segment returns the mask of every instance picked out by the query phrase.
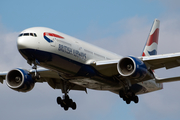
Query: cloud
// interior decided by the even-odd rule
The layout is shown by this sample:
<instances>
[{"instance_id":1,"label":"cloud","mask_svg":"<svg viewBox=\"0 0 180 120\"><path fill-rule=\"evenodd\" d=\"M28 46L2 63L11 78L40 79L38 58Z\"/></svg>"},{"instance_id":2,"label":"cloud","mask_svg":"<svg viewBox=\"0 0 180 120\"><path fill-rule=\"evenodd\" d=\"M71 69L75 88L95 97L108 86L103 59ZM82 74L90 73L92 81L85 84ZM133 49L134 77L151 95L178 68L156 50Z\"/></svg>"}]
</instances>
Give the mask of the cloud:
<instances>
[{"instance_id":1,"label":"cloud","mask_svg":"<svg viewBox=\"0 0 180 120\"><path fill-rule=\"evenodd\" d=\"M124 56L131 55L135 55L140 56L142 52L143 48L148 36L150 27L151 27L151 24L148 24L148 22L147 18L144 17L140 18L137 16L127 19L123 19L117 22L112 24L107 28L106 29L98 27L98 26L91 25L87 31L88 31L86 37L82 38L83 39L93 44L105 49Z\"/></svg>"},{"instance_id":2,"label":"cloud","mask_svg":"<svg viewBox=\"0 0 180 120\"><path fill-rule=\"evenodd\" d=\"M132 109L132 111L135 111L136 118L141 120L146 119L146 120L157 119L169 120L170 119L175 119L179 118L180 106L180 105L179 101L180 97L177 93L178 90L179 92L179 82L175 82L177 83L168 83L164 85L164 89L160 91L152 92L154 93L145 94L140 96L141 100L140 99L140 104Z\"/></svg>"},{"instance_id":3,"label":"cloud","mask_svg":"<svg viewBox=\"0 0 180 120\"><path fill-rule=\"evenodd\" d=\"M161 3L162 4L166 7L168 13L169 12L172 11L170 12L180 10L179 5L180 5L180 1L178 0L159 0Z\"/></svg>"},{"instance_id":4,"label":"cloud","mask_svg":"<svg viewBox=\"0 0 180 120\"><path fill-rule=\"evenodd\" d=\"M0 68L1 72L3 69L3 71L5 70L9 70L13 68L22 67L27 67L26 61L25 60L20 54L18 51L16 41L17 43L17 39L19 32L13 32L3 27L5 26L1 25L0 26L0 39L1 45L0 43L1 55L0 64Z\"/></svg>"}]
</instances>

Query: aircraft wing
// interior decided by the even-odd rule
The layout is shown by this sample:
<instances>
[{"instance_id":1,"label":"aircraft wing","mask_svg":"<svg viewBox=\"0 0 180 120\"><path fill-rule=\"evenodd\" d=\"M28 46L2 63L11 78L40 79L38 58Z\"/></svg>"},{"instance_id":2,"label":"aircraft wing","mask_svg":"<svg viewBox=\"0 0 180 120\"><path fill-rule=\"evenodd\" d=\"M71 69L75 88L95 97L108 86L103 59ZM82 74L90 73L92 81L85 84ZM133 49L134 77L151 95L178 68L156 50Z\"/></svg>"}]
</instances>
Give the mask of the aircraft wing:
<instances>
[{"instance_id":1,"label":"aircraft wing","mask_svg":"<svg viewBox=\"0 0 180 120\"><path fill-rule=\"evenodd\" d=\"M118 75L119 74L117 70L117 63L118 63L120 59L117 59L113 60L109 60L97 61L93 61L89 64L92 66L99 72L104 75L111 77L111 76Z\"/></svg>"},{"instance_id":2,"label":"aircraft wing","mask_svg":"<svg viewBox=\"0 0 180 120\"><path fill-rule=\"evenodd\" d=\"M167 54L157 55L149 56L139 57L139 59L140 59L145 63L147 67L153 70L160 68L166 67L164 68L168 69L180 66L180 53L170 53L172 54Z\"/></svg>"},{"instance_id":3,"label":"aircraft wing","mask_svg":"<svg viewBox=\"0 0 180 120\"><path fill-rule=\"evenodd\" d=\"M41 78L36 81L39 82L47 82L52 88L57 89L62 89L63 85L63 81L59 75L58 73L48 69L42 68L38 68L37 71L40 74ZM86 93L86 88L82 87L83 86L76 85L72 83L69 83L69 87L70 85L71 87L70 86L71 90L78 90L85 91ZM4 72L0 72L0 82L3 83L3 82L6 78L6 76L8 73L8 71ZM33 69L32 70L28 70L30 74L32 74L36 71Z\"/></svg>"},{"instance_id":4,"label":"aircraft wing","mask_svg":"<svg viewBox=\"0 0 180 120\"><path fill-rule=\"evenodd\" d=\"M169 69L180 66L180 53L173 53L169 54L165 54L159 55L147 56L137 57L143 62L144 62L147 68L153 70L165 67L167 69ZM122 57L121 59L109 60L99 61L95 61L91 63L92 66L102 74L108 76L112 76L117 75L119 74L117 69L117 65L120 60L123 59ZM157 79L157 82L169 82L176 81L180 80L180 77L175 77L173 78Z\"/></svg>"}]
</instances>

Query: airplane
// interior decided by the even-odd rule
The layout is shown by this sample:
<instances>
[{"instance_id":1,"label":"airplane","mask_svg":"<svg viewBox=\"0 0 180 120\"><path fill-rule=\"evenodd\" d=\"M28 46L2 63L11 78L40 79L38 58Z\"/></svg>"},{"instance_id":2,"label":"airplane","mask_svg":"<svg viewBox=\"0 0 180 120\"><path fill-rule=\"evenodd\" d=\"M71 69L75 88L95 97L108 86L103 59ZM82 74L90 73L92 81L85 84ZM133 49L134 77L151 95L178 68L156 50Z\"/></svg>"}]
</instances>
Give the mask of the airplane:
<instances>
[{"instance_id":1,"label":"airplane","mask_svg":"<svg viewBox=\"0 0 180 120\"><path fill-rule=\"evenodd\" d=\"M117 94L129 105L132 101L137 104L139 101L138 95L147 93L163 89L163 82L171 82L180 80L180 77L160 78L156 76L154 70L165 67L167 69L169 69L180 66L180 53L165 54L161 55L157 55L158 40L159 32L160 21L155 18L146 43L141 56L137 57L133 56L128 56L124 57L95 46L70 36L46 27L35 27L26 29L20 33L17 39L17 46L18 50L25 60L27 60L27 63L32 66L32 69L28 70L20 68L13 69L7 72L0 72L0 80L1 84L5 80L8 87L16 91L21 92L27 92L32 90L36 82L46 82L54 89L61 89L63 96L61 97L57 97L57 104L59 105L66 111L71 107L74 111L77 107L76 103L69 97L68 93L72 90L78 90L87 92L87 88L89 89L107 91Z\"/></svg>"}]
</instances>

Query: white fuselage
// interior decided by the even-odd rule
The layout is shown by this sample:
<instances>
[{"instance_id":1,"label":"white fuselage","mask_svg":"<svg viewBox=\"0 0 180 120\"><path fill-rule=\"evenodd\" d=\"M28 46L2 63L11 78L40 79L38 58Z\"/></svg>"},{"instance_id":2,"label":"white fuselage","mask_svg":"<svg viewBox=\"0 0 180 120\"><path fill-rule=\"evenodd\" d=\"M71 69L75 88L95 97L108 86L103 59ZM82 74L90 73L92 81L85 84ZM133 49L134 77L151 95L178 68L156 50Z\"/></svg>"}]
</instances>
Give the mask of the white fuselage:
<instances>
[{"instance_id":1,"label":"white fuselage","mask_svg":"<svg viewBox=\"0 0 180 120\"><path fill-rule=\"evenodd\" d=\"M29 61L36 59L41 64L38 66L41 66L55 71L65 78L67 78L71 79L71 82L91 89L106 90L115 91L113 90L119 89L123 86L121 85L117 85L117 83L111 80L107 80L111 78L107 75L104 75L103 79L100 78L100 76L93 78L89 76L83 78L76 75L88 74L87 73L83 73L84 69L88 71L92 71L90 65L93 61L97 61L108 60L119 59L119 60L123 57L118 55L100 48L67 35L48 28L40 27L33 27L35 28L30 28L25 30L21 32L21 36L19 37L18 38L17 45L20 52L25 59ZM137 84L143 87L143 89L138 94L142 93L149 92L157 90L162 89L162 84L157 84L154 79L143 82ZM29 33L29 35L27 34L24 33ZM93 71L92 74L94 74Z\"/></svg>"}]
</instances>

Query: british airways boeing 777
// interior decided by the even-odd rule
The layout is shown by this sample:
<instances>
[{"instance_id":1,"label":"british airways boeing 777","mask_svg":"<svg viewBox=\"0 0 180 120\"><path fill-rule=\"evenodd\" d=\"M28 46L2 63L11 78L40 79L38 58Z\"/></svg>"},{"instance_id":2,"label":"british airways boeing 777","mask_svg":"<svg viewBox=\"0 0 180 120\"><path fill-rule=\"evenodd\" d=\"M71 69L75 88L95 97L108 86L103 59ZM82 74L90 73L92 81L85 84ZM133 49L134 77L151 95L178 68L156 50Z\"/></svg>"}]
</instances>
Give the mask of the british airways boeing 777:
<instances>
[{"instance_id":1,"label":"british airways boeing 777","mask_svg":"<svg viewBox=\"0 0 180 120\"><path fill-rule=\"evenodd\" d=\"M75 38L51 29L43 27L37 27L29 28L21 32L18 37L17 42L17 46L20 53L27 61L28 65L32 65L32 69L28 70L19 68L13 69L8 72L0 72L0 82L6 81L8 87L16 91L23 92L27 92L33 89L36 82L47 82L52 88L56 89L60 89L64 95L63 97L57 97L57 103L67 111L71 107L74 111L76 108L76 103L68 96L69 90L78 90L87 92L86 88L97 90L104 90L112 92L118 94L128 105L133 101L134 103L138 103L139 99L137 95L159 90L163 88L163 82L170 82L180 80L180 77L166 78L157 78L154 73L154 70L160 68L164 67L168 69L180 66L180 53L167 54L161 55L157 55L157 51L159 30L160 20L155 19L152 27L147 41L141 56L137 57L132 56L124 57L100 48ZM37 66L41 66L41 68L37 68Z\"/></svg>"}]
</instances>

